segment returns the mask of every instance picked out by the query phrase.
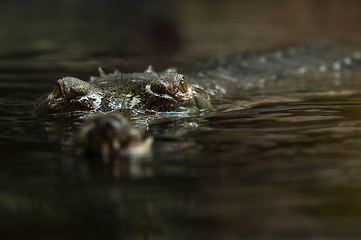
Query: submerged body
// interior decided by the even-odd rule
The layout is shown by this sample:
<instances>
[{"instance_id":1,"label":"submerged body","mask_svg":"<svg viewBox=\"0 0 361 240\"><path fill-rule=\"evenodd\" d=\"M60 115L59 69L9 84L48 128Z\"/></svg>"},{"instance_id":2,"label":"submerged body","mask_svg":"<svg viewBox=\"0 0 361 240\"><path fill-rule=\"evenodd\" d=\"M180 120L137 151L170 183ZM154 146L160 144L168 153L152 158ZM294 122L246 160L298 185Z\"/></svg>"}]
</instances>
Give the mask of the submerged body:
<instances>
[{"instance_id":1,"label":"submerged body","mask_svg":"<svg viewBox=\"0 0 361 240\"><path fill-rule=\"evenodd\" d=\"M211 100L215 103L217 98L225 98L232 99L250 95L288 93L293 92L339 90L344 87L355 89L361 84L361 49L356 47L338 44L317 45L296 47L273 51L250 53L244 53L213 60L174 70L157 73L149 69L142 73L120 73L104 74L101 70L101 76L93 78L87 82L72 77L68 77L58 80L53 92L39 99L35 105L35 111L39 113L44 112L102 111L104 112L127 109L155 112L166 112L183 111L190 112L212 109Z\"/></svg>"},{"instance_id":2,"label":"submerged body","mask_svg":"<svg viewBox=\"0 0 361 240\"><path fill-rule=\"evenodd\" d=\"M265 94L272 94L300 92L326 91L343 87L358 86L361 82L361 47L337 43L328 43L312 45L292 47L266 51L248 52L233 55L223 58L219 58L196 64L189 67L180 68L179 71L183 73L190 83L207 90L210 95L231 98L238 98L242 96Z\"/></svg>"}]
</instances>

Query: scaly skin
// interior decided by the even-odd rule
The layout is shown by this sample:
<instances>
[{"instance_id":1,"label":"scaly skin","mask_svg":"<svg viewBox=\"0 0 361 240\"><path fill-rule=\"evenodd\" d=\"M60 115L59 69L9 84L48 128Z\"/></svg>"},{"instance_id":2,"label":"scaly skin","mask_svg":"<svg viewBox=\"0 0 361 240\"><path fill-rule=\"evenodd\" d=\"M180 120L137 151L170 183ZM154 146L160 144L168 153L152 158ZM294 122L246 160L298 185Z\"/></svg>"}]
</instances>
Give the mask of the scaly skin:
<instances>
[{"instance_id":1,"label":"scaly skin","mask_svg":"<svg viewBox=\"0 0 361 240\"><path fill-rule=\"evenodd\" d=\"M285 48L279 48L274 50L247 52L235 54L222 58L211 59L207 61L191 65L187 67L177 68L184 75L190 84L200 87L208 92L212 98L226 98L230 99L244 97L250 97L256 95L264 95L300 92L315 92L346 89L354 89L361 85L361 47L352 45L337 43L326 43L322 44L318 44Z\"/></svg>"},{"instance_id":2,"label":"scaly skin","mask_svg":"<svg viewBox=\"0 0 361 240\"><path fill-rule=\"evenodd\" d=\"M35 112L40 113L45 112L108 111L128 109L157 112L169 112L178 111L195 112L203 109L208 110L212 109L210 97L214 100L227 98L231 99L262 94L267 94L337 90L345 87L354 90L360 86L361 78L361 48L339 44L323 44L317 45L295 47L273 51L267 51L251 53L243 53L212 60L177 69L183 74L173 72L157 73L148 69L145 73L135 73L129 74L121 73L105 74L101 71L101 76L87 82L71 77L60 79L53 92L39 99L35 105Z\"/></svg>"},{"instance_id":3,"label":"scaly skin","mask_svg":"<svg viewBox=\"0 0 361 240\"><path fill-rule=\"evenodd\" d=\"M87 82L71 77L66 77L58 80L54 90L49 94L39 98L34 107L36 113L47 113L85 111L100 111L104 112L127 109L156 112L161 112L184 111L191 112L198 111L202 109L209 110L212 108L208 94L202 90L189 85L182 75L174 72L158 74L154 72L126 74L122 73L104 74Z\"/></svg>"}]
</instances>

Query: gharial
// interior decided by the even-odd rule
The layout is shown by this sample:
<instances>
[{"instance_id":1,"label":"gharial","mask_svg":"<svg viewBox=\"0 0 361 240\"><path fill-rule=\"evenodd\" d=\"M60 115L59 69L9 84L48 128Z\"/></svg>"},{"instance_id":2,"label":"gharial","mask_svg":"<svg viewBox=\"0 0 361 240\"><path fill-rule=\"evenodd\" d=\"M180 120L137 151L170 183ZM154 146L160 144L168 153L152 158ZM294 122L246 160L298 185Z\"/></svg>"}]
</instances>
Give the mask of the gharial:
<instances>
[{"instance_id":1,"label":"gharial","mask_svg":"<svg viewBox=\"0 0 361 240\"><path fill-rule=\"evenodd\" d=\"M293 47L267 51L241 53L222 58L214 59L175 69L168 69L162 72L158 73L149 68L145 72L135 73L125 73L115 72L107 75L100 69L100 77L92 77L90 81L85 81L72 77L65 77L58 80L52 92L39 98L33 107L37 114L45 113L68 112L80 111L82 112L95 111L107 112L128 109L146 112L184 112L211 111L213 106L220 99L231 99L268 94L277 94L287 92L299 92L322 91L335 89L348 88L354 90L360 86L361 80L361 48L343 44L317 44L313 45Z\"/></svg>"}]
</instances>

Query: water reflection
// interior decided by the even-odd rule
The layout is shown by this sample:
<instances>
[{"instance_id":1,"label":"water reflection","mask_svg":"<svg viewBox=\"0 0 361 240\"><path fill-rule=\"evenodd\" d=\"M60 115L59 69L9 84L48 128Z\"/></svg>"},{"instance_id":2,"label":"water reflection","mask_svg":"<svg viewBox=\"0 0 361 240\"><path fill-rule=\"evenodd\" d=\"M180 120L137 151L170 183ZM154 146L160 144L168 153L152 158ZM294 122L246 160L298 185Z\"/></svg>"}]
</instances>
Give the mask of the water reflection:
<instances>
[{"instance_id":1,"label":"water reflection","mask_svg":"<svg viewBox=\"0 0 361 240\"><path fill-rule=\"evenodd\" d=\"M324 97L301 102L268 103L250 108L216 113L198 118L181 118L173 117L153 118L143 129L144 133L156 136L151 160L138 165L141 170L150 174L135 178L127 173L118 178L109 178L96 163L91 176L86 177L76 168L68 168L64 160L76 162L80 159L59 149L61 140L79 128L75 121L62 121L51 119L24 119L24 126L17 118L18 128L10 128L3 135L13 134L16 138L7 145L16 144L24 153L13 153L11 149L5 151L6 160L2 160L0 203L1 224L0 229L3 236L9 238L23 238L29 235L38 237L87 239L101 237L109 239L192 238L222 239L257 238L305 238L318 237L323 238L356 236L360 234L361 214L359 210L361 165L359 165L361 136L359 115L361 110L361 96ZM48 136L40 130L47 128L58 135L48 143ZM28 137L37 133L38 139L33 141ZM26 124L32 124L32 128L27 128ZM16 140L22 133L23 139Z\"/></svg>"},{"instance_id":2,"label":"water reflection","mask_svg":"<svg viewBox=\"0 0 361 240\"><path fill-rule=\"evenodd\" d=\"M146 135L155 135L152 158L143 161L132 163L128 160L124 161L124 171L117 179L98 162L89 163L78 155L70 154L69 147L74 132L78 131L80 122L68 117L42 118L24 117L24 103L18 105L19 113L10 115L17 123L16 127L9 127L1 133L2 146L9 147L2 152L5 158L0 161L2 185L0 193L0 213L1 217L0 231L5 238L23 238L29 234L36 237L85 239L101 237L109 239L192 238L222 239L257 238L323 238L356 236L360 235L361 213L359 209L361 169L360 158L361 130L360 125L361 95L345 96L327 96L301 101L282 102L257 105L250 108L234 107L234 110L222 111L199 117L153 117L146 120L139 118L134 121ZM135 164L138 170L135 176L128 166ZM1 110L2 116L10 113L10 107ZM14 152L14 144L23 152ZM84 175L83 163L88 169Z\"/></svg>"},{"instance_id":3,"label":"water reflection","mask_svg":"<svg viewBox=\"0 0 361 240\"><path fill-rule=\"evenodd\" d=\"M70 151L73 133L77 131L80 123L71 118L36 118L31 115L31 105L36 98L51 89L57 78L70 75L86 79L100 66L109 71L142 71L151 63L157 71L174 65L191 64L198 59L218 56L243 50L258 49L338 38L360 43L360 1L354 1L255 1L162 1L162 5L147 1L136 2L113 1L50 1L33 0L29 1L2 1L0 9L1 46L0 55L0 239L225 239L356 239L361 236L360 185L361 130L360 126L361 96L325 97L305 100L297 99L260 105L248 102L198 118L169 117L133 120L146 135L154 135L153 155L134 164L141 174L133 174L129 169L130 161L124 161L125 170L119 177L115 177L96 162L90 163ZM325 70L323 65L316 65L321 72ZM81 169L87 164L87 174Z\"/></svg>"}]
</instances>

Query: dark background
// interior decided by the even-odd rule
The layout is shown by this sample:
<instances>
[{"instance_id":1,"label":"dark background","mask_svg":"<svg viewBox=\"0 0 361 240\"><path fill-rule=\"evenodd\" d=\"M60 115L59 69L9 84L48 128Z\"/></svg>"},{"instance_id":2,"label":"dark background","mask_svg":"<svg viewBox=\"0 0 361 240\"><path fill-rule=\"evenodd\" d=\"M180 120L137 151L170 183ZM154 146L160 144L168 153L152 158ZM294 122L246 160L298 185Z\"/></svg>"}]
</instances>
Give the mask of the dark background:
<instances>
[{"instance_id":1,"label":"dark background","mask_svg":"<svg viewBox=\"0 0 361 240\"><path fill-rule=\"evenodd\" d=\"M28 1L1 1L0 6L0 65L9 64L9 58L20 58L39 68L44 69L43 65L52 62L46 68L58 68L53 71L63 70L84 71L90 73L100 65L107 69L117 68L124 71L141 71L150 63L158 70L174 65L189 64L198 59L221 56L245 50L264 49L285 45L291 45L332 40L350 41L357 43L361 43L361 2L356 0L305 0L299 1L277 0L235 1L229 0L219 1L211 0L161 1L123 1L107 0L103 1L87 0L59 0L53 1L32 0Z\"/></svg>"},{"instance_id":2,"label":"dark background","mask_svg":"<svg viewBox=\"0 0 361 240\"><path fill-rule=\"evenodd\" d=\"M190 65L201 60L243 51L268 49L284 46L339 40L361 45L361 0L261 0L237 1L185 0L179 1L51 0L1 0L0 5L0 239L212 239L216 240L251 239L358 239L361 235L361 206L360 163L361 125L360 121L361 103L359 96L346 98L339 97L300 103L286 103L215 114L198 122L177 122L181 129L173 129L172 121L153 126L156 138L153 158L144 168L152 173L140 178L125 177L116 180L99 174L87 179L69 167L74 160L66 154L67 134L71 135L73 122L34 117L31 112L33 102L40 96L52 89L56 79L71 75L85 80L96 74L99 65L107 72L117 69L123 72L142 71L150 64L159 71L171 66Z\"/></svg>"}]
</instances>

